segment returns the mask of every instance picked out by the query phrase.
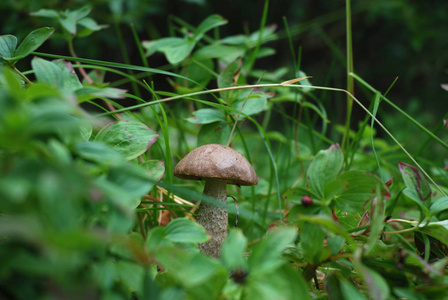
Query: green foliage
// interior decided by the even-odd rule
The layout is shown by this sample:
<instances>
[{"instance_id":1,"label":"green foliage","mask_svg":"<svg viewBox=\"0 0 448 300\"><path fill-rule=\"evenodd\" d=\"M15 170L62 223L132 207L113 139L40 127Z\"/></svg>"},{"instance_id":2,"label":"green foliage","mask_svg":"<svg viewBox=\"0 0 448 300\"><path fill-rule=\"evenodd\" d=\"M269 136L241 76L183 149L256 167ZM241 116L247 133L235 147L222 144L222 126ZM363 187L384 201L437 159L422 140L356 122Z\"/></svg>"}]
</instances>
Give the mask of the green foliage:
<instances>
[{"instance_id":1,"label":"green foliage","mask_svg":"<svg viewBox=\"0 0 448 300\"><path fill-rule=\"evenodd\" d=\"M26 36L26 37L17 48L18 39L13 35L4 35L0 36L0 64L6 62L9 66L13 67L18 61L26 57L41 46L54 32L55 28L46 27L34 30Z\"/></svg>"},{"instance_id":2,"label":"green foliage","mask_svg":"<svg viewBox=\"0 0 448 300\"><path fill-rule=\"evenodd\" d=\"M176 17L170 19L171 35L141 42L136 32L134 37L144 66L77 58L74 49L74 37L86 37L104 27L88 16L96 10L94 5L72 10L39 9L32 16L55 21L62 26L53 37L64 37L72 57L34 52L56 31L46 26L29 33L18 46L18 40L12 33L0 36L0 229L0 298L25 299L70 298L139 299L414 299L447 298L448 282L445 272L448 261L448 208L446 162L423 160L418 154L412 155L376 117L384 114L380 102L393 103L356 74L348 74L364 92L362 101L350 96L349 100L367 113L353 129L349 117L343 121L332 116L327 97L343 90L315 85L298 66L289 66L301 80L290 80L286 66L265 72L256 68L262 59L276 54L269 41L281 42L276 26L265 26L266 9L259 30L221 37L221 28L229 22L215 13L193 26ZM228 144L244 154L253 165L260 183L253 187L228 187L228 194L235 198L228 203L230 228L218 260L201 254L197 245L211 239L205 229L194 221L196 201L201 197L202 184L173 178L173 165L195 146L211 143ZM436 134L402 111L394 107L405 119L409 120L443 148L445 144ZM149 67L146 59L155 57L159 51L169 64L158 69ZM124 8L120 1L111 1L116 22ZM17 63L31 55L29 71ZM298 60L289 35L294 63L300 66L300 53ZM156 77L164 75L168 85L160 84ZM391 137L395 145L380 135L382 130Z\"/></svg>"}]
</instances>

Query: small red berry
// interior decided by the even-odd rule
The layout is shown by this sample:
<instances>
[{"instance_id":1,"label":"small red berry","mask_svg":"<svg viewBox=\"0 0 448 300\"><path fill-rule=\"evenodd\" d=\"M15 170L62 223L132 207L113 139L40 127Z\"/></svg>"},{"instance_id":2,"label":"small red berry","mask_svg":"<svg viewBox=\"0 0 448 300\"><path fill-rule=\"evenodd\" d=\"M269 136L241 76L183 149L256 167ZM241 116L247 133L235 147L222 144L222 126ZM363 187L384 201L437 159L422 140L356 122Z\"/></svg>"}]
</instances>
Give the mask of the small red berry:
<instances>
[{"instance_id":1,"label":"small red berry","mask_svg":"<svg viewBox=\"0 0 448 300\"><path fill-rule=\"evenodd\" d=\"M311 197L306 195L302 197L301 202L302 200L302 205L306 207L308 207L312 205L313 203L313 201Z\"/></svg>"}]
</instances>

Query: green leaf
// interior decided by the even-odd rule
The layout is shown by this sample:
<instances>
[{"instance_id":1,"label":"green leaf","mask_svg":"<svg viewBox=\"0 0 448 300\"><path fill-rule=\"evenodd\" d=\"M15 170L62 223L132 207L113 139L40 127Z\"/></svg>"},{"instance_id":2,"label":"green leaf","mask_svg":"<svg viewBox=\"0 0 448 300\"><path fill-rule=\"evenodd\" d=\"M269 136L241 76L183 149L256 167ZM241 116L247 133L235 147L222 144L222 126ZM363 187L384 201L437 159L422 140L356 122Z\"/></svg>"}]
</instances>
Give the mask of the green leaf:
<instances>
[{"instance_id":1,"label":"green leaf","mask_svg":"<svg viewBox=\"0 0 448 300\"><path fill-rule=\"evenodd\" d=\"M56 10L48 9L41 9L38 11L30 13L30 15L40 17L45 17L57 19L61 16L59 14Z\"/></svg>"},{"instance_id":2,"label":"green leaf","mask_svg":"<svg viewBox=\"0 0 448 300\"><path fill-rule=\"evenodd\" d=\"M87 16L90 12L91 10L91 6L87 5L81 8L73 11L67 10L63 13L62 14L63 18L59 18L59 21L64 28L72 35L76 35L77 31L77 22Z\"/></svg>"},{"instance_id":3,"label":"green leaf","mask_svg":"<svg viewBox=\"0 0 448 300\"><path fill-rule=\"evenodd\" d=\"M179 93L189 93L202 90L210 81L214 78L212 70L214 69L214 62L210 59L203 59L201 60L193 59L188 61L189 63L185 64L182 69L180 73L192 80L191 81L187 81L177 78L173 85Z\"/></svg>"},{"instance_id":4,"label":"green leaf","mask_svg":"<svg viewBox=\"0 0 448 300\"><path fill-rule=\"evenodd\" d=\"M206 109L201 109L193 112L193 117L187 118L186 120L192 123L197 124L208 124L219 121L225 121L225 117L223 113L222 114L219 110L208 108L204 108Z\"/></svg>"},{"instance_id":5,"label":"green leaf","mask_svg":"<svg viewBox=\"0 0 448 300\"><path fill-rule=\"evenodd\" d=\"M14 56L14 52L16 48L17 44L17 39L15 36L11 35L3 35L1 36L0 37L0 58L7 61Z\"/></svg>"},{"instance_id":6,"label":"green leaf","mask_svg":"<svg viewBox=\"0 0 448 300\"><path fill-rule=\"evenodd\" d=\"M267 109L267 98L270 96L265 93L259 92L251 93L248 99L247 97L251 90L247 90L239 93L238 100L232 103L231 107L239 111L244 104L244 106L241 112L246 115L253 115L261 112ZM240 114L240 121L246 117ZM238 113L231 113L236 117Z\"/></svg>"},{"instance_id":7,"label":"green leaf","mask_svg":"<svg viewBox=\"0 0 448 300\"><path fill-rule=\"evenodd\" d=\"M324 192L326 185L331 181L335 180L342 168L343 162L343 155L338 144L334 144L328 149L319 151L311 163L307 171L307 178L309 185L310 189L316 194L323 199L326 199L326 196Z\"/></svg>"},{"instance_id":8,"label":"green leaf","mask_svg":"<svg viewBox=\"0 0 448 300\"><path fill-rule=\"evenodd\" d=\"M346 183L347 187L335 200L336 207L342 211L347 212L356 212L360 213L365 211L365 205L376 196L376 192L378 188L382 189L384 185L378 177L361 170L351 170L353 171L348 171L340 175L337 179Z\"/></svg>"},{"instance_id":9,"label":"green leaf","mask_svg":"<svg viewBox=\"0 0 448 300\"><path fill-rule=\"evenodd\" d=\"M78 102L80 103L101 97L103 97L113 99L121 99L125 98L125 96L126 90L122 89L107 87L99 87L89 86L87 87L82 87L76 90L75 92L78 97Z\"/></svg>"},{"instance_id":10,"label":"green leaf","mask_svg":"<svg viewBox=\"0 0 448 300\"><path fill-rule=\"evenodd\" d=\"M329 299L346 299L344 298L343 298L340 285L340 281L338 277L334 272L330 272L325 276L324 287Z\"/></svg>"},{"instance_id":11,"label":"green leaf","mask_svg":"<svg viewBox=\"0 0 448 300\"><path fill-rule=\"evenodd\" d=\"M229 271L240 269L247 270L247 261L244 256L245 251L247 243L247 238L245 237L240 229L232 229L223 244L221 252L221 259L223 263Z\"/></svg>"},{"instance_id":12,"label":"green leaf","mask_svg":"<svg viewBox=\"0 0 448 300\"><path fill-rule=\"evenodd\" d=\"M105 25L98 25L98 23L94 20L91 18L84 18L80 20L77 23L83 26L92 31L98 31L102 29L108 27Z\"/></svg>"},{"instance_id":13,"label":"green leaf","mask_svg":"<svg viewBox=\"0 0 448 300\"><path fill-rule=\"evenodd\" d=\"M145 243L145 247L149 254L150 255L152 255L153 251L157 251L157 248L160 247L173 244L169 241L170 240L165 239L165 235L166 227L160 226L156 226L158 227L153 228L150 232Z\"/></svg>"},{"instance_id":14,"label":"green leaf","mask_svg":"<svg viewBox=\"0 0 448 300\"><path fill-rule=\"evenodd\" d=\"M282 265L284 261L280 257L280 255L286 247L288 245L294 241L297 235L297 232L295 228L287 227L282 227L280 228L276 228L268 232L266 236L261 240L253 251L248 260L248 264L249 272L258 274L259 275L270 272Z\"/></svg>"},{"instance_id":15,"label":"green leaf","mask_svg":"<svg viewBox=\"0 0 448 300\"><path fill-rule=\"evenodd\" d=\"M390 290L386 280L377 272L369 268L362 263L361 254L361 248L358 248L354 254L354 260L353 260L355 267L360 275L361 275L366 286L370 297L372 299L384 300L389 299L390 294Z\"/></svg>"},{"instance_id":16,"label":"green leaf","mask_svg":"<svg viewBox=\"0 0 448 300\"><path fill-rule=\"evenodd\" d=\"M107 180L116 186L124 191L126 195L124 200L129 206L127 207L133 208L137 207L140 202L140 197L148 193L154 185L155 183L150 176L146 170L138 165L130 164L116 166L110 169L107 176Z\"/></svg>"},{"instance_id":17,"label":"green leaf","mask_svg":"<svg viewBox=\"0 0 448 300\"><path fill-rule=\"evenodd\" d=\"M165 54L168 61L172 65L180 63L188 57L195 46L195 43L191 40L187 39L183 39L182 42L174 46L162 48L161 51Z\"/></svg>"},{"instance_id":18,"label":"green leaf","mask_svg":"<svg viewBox=\"0 0 448 300\"><path fill-rule=\"evenodd\" d=\"M444 197L442 197L435 200L430 207L430 213L434 215L445 210L448 210L448 197L446 196Z\"/></svg>"},{"instance_id":19,"label":"green leaf","mask_svg":"<svg viewBox=\"0 0 448 300\"><path fill-rule=\"evenodd\" d=\"M366 249L366 254L370 254L375 248L377 246L383 232L384 227L385 213L385 200L378 191L377 196L373 199L370 212L371 212L370 225L370 232Z\"/></svg>"},{"instance_id":20,"label":"green leaf","mask_svg":"<svg viewBox=\"0 0 448 300\"><path fill-rule=\"evenodd\" d=\"M192 57L198 60L212 59L219 58L224 58L228 61L234 61L239 57L244 55L244 51L240 48L232 46L228 46L220 44L212 44L203 47L195 51Z\"/></svg>"},{"instance_id":21,"label":"green leaf","mask_svg":"<svg viewBox=\"0 0 448 300\"><path fill-rule=\"evenodd\" d=\"M102 128L97 135L95 139L96 142L101 142L110 146L115 150L122 154L129 160L133 159L141 155L148 150L151 145L155 142L159 134L152 130L142 123L134 121L120 121L108 125Z\"/></svg>"},{"instance_id":22,"label":"green leaf","mask_svg":"<svg viewBox=\"0 0 448 300\"><path fill-rule=\"evenodd\" d=\"M359 291L354 284L345 279L341 279L340 284L340 288L343 295L344 296L340 299L353 300L363 300L367 298L359 292Z\"/></svg>"},{"instance_id":23,"label":"green leaf","mask_svg":"<svg viewBox=\"0 0 448 300\"><path fill-rule=\"evenodd\" d=\"M220 75L219 75L217 80L218 88L222 88L235 86L237 82L241 70L242 64L242 58L240 57L228 65ZM234 91L228 91L226 92L220 92L220 96L223 100L228 101L229 101Z\"/></svg>"},{"instance_id":24,"label":"green leaf","mask_svg":"<svg viewBox=\"0 0 448 300\"><path fill-rule=\"evenodd\" d=\"M55 28L51 27L46 27L37 29L28 34L16 50L14 54L14 61L17 61L29 55L38 48L55 32Z\"/></svg>"},{"instance_id":25,"label":"green leaf","mask_svg":"<svg viewBox=\"0 0 448 300\"><path fill-rule=\"evenodd\" d=\"M310 300L312 299L308 291L306 282L297 270L288 264L282 264L278 269L266 274L261 274L251 273L247 284L244 288L244 299L270 300L275 299L288 299L293 300L297 299L304 300Z\"/></svg>"},{"instance_id":26,"label":"green leaf","mask_svg":"<svg viewBox=\"0 0 448 300\"><path fill-rule=\"evenodd\" d=\"M73 67L70 62L59 61L55 61L51 62L38 57L34 57L32 61L32 67L35 73L36 78L40 82L47 83L53 86L58 88L62 93L66 94L70 94L82 88L82 84L74 71Z\"/></svg>"},{"instance_id":27,"label":"green leaf","mask_svg":"<svg viewBox=\"0 0 448 300\"><path fill-rule=\"evenodd\" d=\"M155 253L155 258L176 279L178 284L186 289L191 299L217 299L227 280L227 271L217 260L207 257L199 253L189 253L178 248L170 247L165 246Z\"/></svg>"},{"instance_id":28,"label":"green leaf","mask_svg":"<svg viewBox=\"0 0 448 300\"><path fill-rule=\"evenodd\" d=\"M320 215L298 215L297 218L298 221L304 221L315 224L322 228L322 227L335 234L339 235L344 238L350 238L350 235L343 229L339 223L334 220L331 216L323 214L318 214Z\"/></svg>"},{"instance_id":29,"label":"green leaf","mask_svg":"<svg viewBox=\"0 0 448 300\"><path fill-rule=\"evenodd\" d=\"M87 160L98 163L102 165L114 165L121 164L125 163L125 159L120 153L101 143L93 142L81 142L75 145L74 152L81 157Z\"/></svg>"},{"instance_id":30,"label":"green leaf","mask_svg":"<svg viewBox=\"0 0 448 300\"><path fill-rule=\"evenodd\" d=\"M121 260L114 264L114 273L118 276L118 281L126 287L130 293L135 293L140 291L143 284L143 275L145 271L144 267L138 264L131 262Z\"/></svg>"},{"instance_id":31,"label":"green leaf","mask_svg":"<svg viewBox=\"0 0 448 300\"><path fill-rule=\"evenodd\" d=\"M196 29L194 32L194 36L195 42L198 42L203 36L206 32L216 27L221 26L225 24L227 24L228 21L221 16L216 14L214 14L205 19Z\"/></svg>"},{"instance_id":32,"label":"green leaf","mask_svg":"<svg viewBox=\"0 0 448 300\"><path fill-rule=\"evenodd\" d=\"M147 170L150 176L151 180L155 181L159 181L162 177L165 172L165 166L163 161L157 160L149 160L140 165L141 166Z\"/></svg>"},{"instance_id":33,"label":"green leaf","mask_svg":"<svg viewBox=\"0 0 448 300\"><path fill-rule=\"evenodd\" d=\"M70 13L64 17L59 19L59 21L62 26L66 31L72 35L76 35L77 30L76 25L77 21L74 14L70 14Z\"/></svg>"},{"instance_id":34,"label":"green leaf","mask_svg":"<svg viewBox=\"0 0 448 300\"><path fill-rule=\"evenodd\" d=\"M300 241L304 259L309 262L316 265L321 261L324 245L324 241L326 237L326 232L318 225L310 222L306 222L301 226Z\"/></svg>"},{"instance_id":35,"label":"green leaf","mask_svg":"<svg viewBox=\"0 0 448 300\"><path fill-rule=\"evenodd\" d=\"M146 56L150 56L156 52L163 50L161 49L177 46L185 41L184 40L183 38L174 37L170 37L168 38L164 38L152 41L143 41L142 44L143 48L147 49Z\"/></svg>"},{"instance_id":36,"label":"green leaf","mask_svg":"<svg viewBox=\"0 0 448 300\"><path fill-rule=\"evenodd\" d=\"M38 82L47 83L57 87L59 86L61 79L61 71L59 66L52 62L43 59L38 57L34 57L31 62L32 67Z\"/></svg>"},{"instance_id":37,"label":"green leaf","mask_svg":"<svg viewBox=\"0 0 448 300\"><path fill-rule=\"evenodd\" d=\"M72 15L74 19L79 20L83 19L84 18L91 12L92 8L90 5L86 5L76 10L72 11L69 11L65 13L68 14Z\"/></svg>"},{"instance_id":38,"label":"green leaf","mask_svg":"<svg viewBox=\"0 0 448 300\"><path fill-rule=\"evenodd\" d=\"M91 18L86 18L80 19L82 20L77 21L78 25L84 26L77 33L77 37L84 37L88 36L94 32L109 27L106 25L99 25L96 21Z\"/></svg>"},{"instance_id":39,"label":"green leaf","mask_svg":"<svg viewBox=\"0 0 448 300\"><path fill-rule=\"evenodd\" d=\"M173 242L182 243L203 243L209 240L210 237L202 226L191 220L186 218L178 218L168 223L166 227L165 238Z\"/></svg>"},{"instance_id":40,"label":"green leaf","mask_svg":"<svg viewBox=\"0 0 448 300\"><path fill-rule=\"evenodd\" d=\"M399 161L399 168L402 175L403 180L406 186L409 191L409 195L415 200L423 202L431 198L432 191L427 181L421 172L415 167L405 163Z\"/></svg>"},{"instance_id":41,"label":"green leaf","mask_svg":"<svg viewBox=\"0 0 448 300\"><path fill-rule=\"evenodd\" d=\"M202 125L198 134L198 146L209 144L220 144L224 145L227 144L231 131L231 127L227 123L221 122L213 122L215 123L206 124Z\"/></svg>"}]
</instances>

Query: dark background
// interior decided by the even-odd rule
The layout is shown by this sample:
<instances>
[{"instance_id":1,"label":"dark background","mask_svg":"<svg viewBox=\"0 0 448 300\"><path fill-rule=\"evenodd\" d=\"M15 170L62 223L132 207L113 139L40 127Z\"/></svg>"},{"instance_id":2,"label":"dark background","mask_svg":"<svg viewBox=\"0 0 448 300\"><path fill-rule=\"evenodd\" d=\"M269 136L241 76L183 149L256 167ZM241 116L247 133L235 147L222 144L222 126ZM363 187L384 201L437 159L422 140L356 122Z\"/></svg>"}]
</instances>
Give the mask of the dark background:
<instances>
[{"instance_id":1,"label":"dark background","mask_svg":"<svg viewBox=\"0 0 448 300\"><path fill-rule=\"evenodd\" d=\"M354 66L355 72L379 91L385 92L395 79L399 77L387 97L430 129L441 123L446 113L448 93L439 86L448 80L448 1L372 0L352 1L352 26ZM108 28L83 39L76 39L75 46L78 56L116 62L124 62L124 57L119 45L117 30L122 34L132 64L142 65L129 24L134 25L141 40L170 36L169 25L174 15L195 26L211 14L220 14L229 21L227 25L220 27L220 37L252 32L259 28L265 1L257 0L244 1L160 0L151 1L121 0L68 1L36 0L17 1L13 0L1 0L0 5L0 34L10 33L22 38L33 29L44 26L53 26L50 19L30 17L29 13L44 8L63 9L76 9L88 3L93 6L91 17L101 24L109 24ZM345 1L314 0L278 1L270 0L267 24L277 24L278 39L267 45L276 49L276 55L257 60L255 68L271 71L284 66L290 67L290 77L285 79L293 78L292 58L282 17L287 17L295 49L302 48L301 69L308 75L313 76L312 84L346 88L346 40ZM384 122L399 138L409 142L415 137L411 135L413 127L384 102L379 109ZM53 39L38 50L63 55L69 55L65 42L60 39ZM328 111L341 113L340 123L344 118L345 96L335 96L330 103L324 103ZM153 67L167 65L162 54L150 57L149 63ZM365 114L355 106L353 124ZM361 100L369 95L357 85L356 94Z\"/></svg>"}]
</instances>

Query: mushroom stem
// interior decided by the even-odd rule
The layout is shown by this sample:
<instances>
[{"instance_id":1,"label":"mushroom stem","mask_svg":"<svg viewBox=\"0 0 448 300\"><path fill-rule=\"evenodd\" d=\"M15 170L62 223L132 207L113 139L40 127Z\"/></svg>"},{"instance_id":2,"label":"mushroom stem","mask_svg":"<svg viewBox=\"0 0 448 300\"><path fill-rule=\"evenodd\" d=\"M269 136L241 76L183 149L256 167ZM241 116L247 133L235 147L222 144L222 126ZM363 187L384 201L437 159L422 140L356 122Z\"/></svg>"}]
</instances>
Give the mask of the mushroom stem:
<instances>
[{"instance_id":1,"label":"mushroom stem","mask_svg":"<svg viewBox=\"0 0 448 300\"><path fill-rule=\"evenodd\" d=\"M208 234L212 236L210 241L204 243L200 243L199 247L202 252L210 256L218 258L220 257L221 247L227 235L228 227L228 212L226 209L203 201L200 205L197 218L197 222L205 228ZM227 203L226 181L219 179L209 178L205 180L205 185L203 195L216 199L223 204Z\"/></svg>"}]
</instances>

